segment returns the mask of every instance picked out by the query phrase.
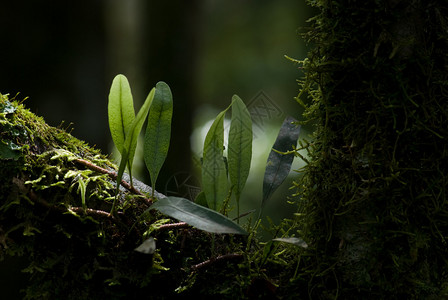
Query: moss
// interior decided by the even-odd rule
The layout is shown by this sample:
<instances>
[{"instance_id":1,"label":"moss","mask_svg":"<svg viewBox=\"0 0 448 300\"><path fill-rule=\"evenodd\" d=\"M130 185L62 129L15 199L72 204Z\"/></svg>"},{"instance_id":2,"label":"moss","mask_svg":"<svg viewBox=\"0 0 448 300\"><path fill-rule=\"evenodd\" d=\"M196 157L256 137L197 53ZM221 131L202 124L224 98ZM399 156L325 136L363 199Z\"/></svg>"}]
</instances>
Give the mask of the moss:
<instances>
[{"instance_id":1,"label":"moss","mask_svg":"<svg viewBox=\"0 0 448 300\"><path fill-rule=\"evenodd\" d=\"M120 293L120 288L112 287L116 283L128 284L138 282L143 285L158 268L151 268L153 258L136 258L137 253L133 250L142 239L141 231L142 227L137 226L135 230L129 230L137 218L135 214L141 214L143 209L134 203L135 208L119 218L114 219L96 212L108 211L115 190L113 181L108 175L95 172L76 162L75 159L83 159L97 166L110 169L115 167L104 155L62 130L48 126L43 119L32 114L16 101L11 101L3 94L1 101L4 111L1 116L1 138L3 143L15 143L14 156L1 156L2 183L0 188L2 192L0 205L1 237L0 257L17 255L28 257L30 265L24 270L32 276L26 292L26 298L52 299L66 294L68 290L73 291L66 297L79 299L88 298L99 298L102 293ZM110 289L107 284L99 289L95 287L100 282L110 282ZM147 262L147 268L142 269L141 262ZM160 264L161 259L154 259L155 264ZM83 208L90 209L90 213L86 212ZM78 187L85 185L84 191Z\"/></svg>"},{"instance_id":2,"label":"moss","mask_svg":"<svg viewBox=\"0 0 448 300\"><path fill-rule=\"evenodd\" d=\"M309 263L313 276L310 280L310 291L314 298L339 297L345 299L397 298L403 297L408 299L446 296L447 284L446 238L448 233L447 212L447 149L448 107L445 100L448 86L446 69L448 65L446 53L447 39L446 5L436 1L308 1L321 11L311 22L310 31L304 36L316 46L303 63L306 75L301 82L302 91L298 101L307 107L306 118L316 124L316 131L308 145L311 160L305 169L303 180L297 183L301 217L298 222L305 239L312 244Z\"/></svg>"}]
</instances>

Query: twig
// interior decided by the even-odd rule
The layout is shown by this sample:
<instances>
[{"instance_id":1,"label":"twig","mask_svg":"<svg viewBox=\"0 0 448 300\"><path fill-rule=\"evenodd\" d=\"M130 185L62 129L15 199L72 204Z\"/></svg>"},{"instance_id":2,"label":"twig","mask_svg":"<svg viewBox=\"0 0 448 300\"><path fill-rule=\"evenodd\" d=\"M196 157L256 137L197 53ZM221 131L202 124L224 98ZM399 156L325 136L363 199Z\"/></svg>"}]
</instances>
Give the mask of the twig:
<instances>
[{"instance_id":1,"label":"twig","mask_svg":"<svg viewBox=\"0 0 448 300\"><path fill-rule=\"evenodd\" d=\"M158 226L158 229L170 229L183 228L191 226L184 222L181 222L177 223L165 224Z\"/></svg>"},{"instance_id":2,"label":"twig","mask_svg":"<svg viewBox=\"0 0 448 300\"><path fill-rule=\"evenodd\" d=\"M195 265L191 266L191 269L194 271L204 268L208 267L213 264L218 262L235 259L239 259L243 258L243 254L233 253L231 254L227 254L212 258L210 258L210 259Z\"/></svg>"},{"instance_id":3,"label":"twig","mask_svg":"<svg viewBox=\"0 0 448 300\"><path fill-rule=\"evenodd\" d=\"M114 217L113 215L107 212L100 210L93 209L87 208L85 209L81 207L69 207L68 210L77 213L84 213L88 215L94 215L102 217L111 218L113 219ZM119 215L122 212L118 212Z\"/></svg>"},{"instance_id":4,"label":"twig","mask_svg":"<svg viewBox=\"0 0 448 300\"><path fill-rule=\"evenodd\" d=\"M117 180L117 173L100 167L86 160L82 159L75 159L74 161L83 165L92 170L100 173L109 175L113 180ZM152 201L145 196L147 195L144 194L133 186L132 186L124 180L121 180L120 184L125 188L131 192L142 197L142 199L149 207L152 203Z\"/></svg>"}]
</instances>

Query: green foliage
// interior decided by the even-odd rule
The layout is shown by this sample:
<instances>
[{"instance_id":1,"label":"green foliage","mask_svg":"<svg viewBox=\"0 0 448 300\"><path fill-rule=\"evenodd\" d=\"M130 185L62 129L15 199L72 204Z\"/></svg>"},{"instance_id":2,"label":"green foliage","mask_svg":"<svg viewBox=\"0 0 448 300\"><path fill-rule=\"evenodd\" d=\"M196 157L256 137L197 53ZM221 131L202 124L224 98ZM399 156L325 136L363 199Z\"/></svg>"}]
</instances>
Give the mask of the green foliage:
<instances>
[{"instance_id":1,"label":"green foliage","mask_svg":"<svg viewBox=\"0 0 448 300\"><path fill-rule=\"evenodd\" d=\"M127 79L124 75L118 74L113 80L109 94L108 109L108 116L110 132L111 132L112 139L117 149L121 154L123 156L126 137L130 134L130 127L135 118L134 104L130 86ZM131 155L127 164L132 179L132 164L133 156Z\"/></svg>"},{"instance_id":2,"label":"green foliage","mask_svg":"<svg viewBox=\"0 0 448 300\"><path fill-rule=\"evenodd\" d=\"M244 103L238 96L234 95L230 106L218 114L207 134L204 144L202 168L202 182L203 190L198 199L201 203L196 203L180 198L167 198L159 199L150 207L202 230L214 233L229 233L246 234L246 231L218 212L226 212L232 190L236 198L238 218L240 197L249 174L252 151L252 123L250 115ZM117 75L113 81L109 98L109 123L113 139L122 156L117 176L116 196L110 212L115 213L116 205L120 183L126 166L131 170L130 164L132 164L138 137L147 115L149 114L147 128L145 136L144 155L145 163L150 174L152 183L152 197L154 201L155 184L161 168L166 158L170 142L173 101L169 85L160 81L150 93L136 117L134 117L131 90L125 75ZM288 175L293 159L293 154L280 152L294 151L300 128L292 124L292 119L287 119L281 129L272 152L269 157L265 176L262 206ZM224 120L226 112L232 106L232 115L228 141L228 167L227 160L223 155L224 151ZM77 176L78 189L81 194L84 209L86 184L83 177ZM229 178L232 185L229 188ZM206 204L207 208L200 204Z\"/></svg>"},{"instance_id":3,"label":"green foliage","mask_svg":"<svg viewBox=\"0 0 448 300\"><path fill-rule=\"evenodd\" d=\"M137 145L138 137L139 136L154 97L155 89L153 88L149 94L141 108L136 117L129 127L129 132L126 137L123 148L123 153L120 165L117 182L121 182L121 175L124 173L125 165L133 161Z\"/></svg>"},{"instance_id":4,"label":"green foliage","mask_svg":"<svg viewBox=\"0 0 448 300\"><path fill-rule=\"evenodd\" d=\"M152 197L154 197L155 185L158 175L168 152L170 142L171 126L171 122L173 107L173 103L171 91L168 85L163 82L158 82L156 88L153 103L152 103L148 118L148 123L145 135L144 152L144 160L151 177L153 194Z\"/></svg>"},{"instance_id":5,"label":"green foliage","mask_svg":"<svg viewBox=\"0 0 448 300\"><path fill-rule=\"evenodd\" d=\"M252 122L250 114L242 100L236 94L232 98L232 115L228 143L228 169L230 181L231 182L237 205L237 214L239 217L239 208L240 196L248 177L251 163L252 153L252 140L253 136L252 129Z\"/></svg>"},{"instance_id":6,"label":"green foliage","mask_svg":"<svg viewBox=\"0 0 448 300\"><path fill-rule=\"evenodd\" d=\"M170 142L171 126L171 121L173 105L172 95L169 87L165 82L160 82L151 91L139 112L129 126L121 126L127 117L123 117L123 103L131 101L130 88L124 75L118 75L112 84L109 100L109 117L112 131L117 137L118 145L121 149L122 156L117 176L116 196L110 213L115 213L119 188L126 165L133 161L137 140L145 120L149 112L147 130L145 136L144 157L146 165L151 177L153 187L151 195L154 201L155 184L159 172L166 158ZM181 198L162 198L153 204L150 209L156 209L165 214L185 222L202 230L217 233L226 233L247 234L244 230L226 217L191 201ZM210 136L210 140L206 149L209 154L205 160L207 167L209 162L213 164L219 162L214 159L220 148L219 160L222 164L223 134L223 121L224 111L216 123L216 129ZM228 193L227 176L224 165L221 175L211 172L218 177L210 176L210 185L225 194L216 194L213 189L210 195L216 195L215 199L223 201ZM82 177L78 177L78 188L81 192L83 207L85 207L85 194L86 184ZM120 144L124 135L124 143ZM207 188L204 193L207 193Z\"/></svg>"},{"instance_id":7,"label":"green foliage","mask_svg":"<svg viewBox=\"0 0 448 300\"><path fill-rule=\"evenodd\" d=\"M202 182L203 190L198 196L195 202L200 202L215 210L226 212L231 192L235 195L237 206L237 215L239 220L239 208L240 196L246 182L249 173L252 153L252 123L250 115L244 103L238 96L234 95L230 106L218 114L205 137L202 165ZM300 131L300 127L293 118L289 117L284 121L272 150L268 158L263 185L263 197L259 215L267 200L281 184L289 174L294 157L297 153L296 146ZM224 121L225 115L229 108L233 109L228 139L228 159L223 157L224 143ZM231 188L227 185L230 177Z\"/></svg>"},{"instance_id":8,"label":"green foliage","mask_svg":"<svg viewBox=\"0 0 448 300\"><path fill-rule=\"evenodd\" d=\"M123 75L116 75L122 80L116 81L114 80L112 84L111 93L109 97L109 103L119 103L119 105L115 105L109 106L109 119L112 119L114 126L110 127L111 131L117 136L118 145L122 150L122 155L117 176L117 197L116 197L112 207L111 213L115 213L117 198L118 200L118 192L124 171L127 165L130 171L136 149L138 138L149 111L155 92L154 88L151 90L144 103L136 116L128 126L130 113L125 115L123 112L124 108L118 109L123 105L127 104L126 101L129 101L130 88L126 88L126 84L120 84L123 82L127 83L127 81ZM125 132L124 142L122 145L122 133ZM117 122L121 122L121 126L116 125ZM119 89L114 87L119 84ZM131 187L132 185L132 176L130 176L131 180ZM119 113L119 116L114 115Z\"/></svg>"},{"instance_id":9,"label":"green foliage","mask_svg":"<svg viewBox=\"0 0 448 300\"><path fill-rule=\"evenodd\" d=\"M160 199L149 208L152 209L156 209L165 214L184 222L201 230L213 233L221 233L241 234L245 235L247 232L229 219L213 210L207 208L200 205L198 205L191 201L183 198L175 197L169 197Z\"/></svg>"},{"instance_id":10,"label":"green foliage","mask_svg":"<svg viewBox=\"0 0 448 300\"><path fill-rule=\"evenodd\" d=\"M300 126L296 124L298 121L291 117L287 117L284 121L268 158L263 183L263 197L260 211L260 215L267 200L271 197L274 192L283 182L289 174L294 157L295 150L300 130Z\"/></svg>"},{"instance_id":11,"label":"green foliage","mask_svg":"<svg viewBox=\"0 0 448 300\"><path fill-rule=\"evenodd\" d=\"M230 106L218 114L207 134L204 144L202 171L202 184L201 203L196 203L180 198L169 198L159 199L150 207L202 230L214 233L230 233L247 234L243 229L216 211L226 212L232 190L235 196L239 214L239 203L241 192L248 177L252 153L252 124L250 115L244 103L238 96L234 95ZM112 213L115 213L118 191L125 167L132 163L138 136L149 112L147 129L145 136L144 159L152 181L152 197L154 201L155 182L168 152L170 140L173 103L172 96L169 86L163 82L159 82L149 95L136 117L129 111L125 111L125 106L132 102L132 97L127 79L124 75L117 75L112 84L109 100L109 122L113 138L122 155L117 177L117 195L112 207ZM292 124L292 119L287 119L281 129L273 150L269 157L265 176L262 206L288 175L292 163L294 151L300 128ZM227 160L223 155L224 145L224 120L226 112L232 106L232 116L228 142L228 169L226 164ZM83 199L83 207L85 207L85 193L86 185L82 177L78 177L77 183ZM229 176L232 186L229 188ZM207 208L200 204L206 204Z\"/></svg>"},{"instance_id":12,"label":"green foliage","mask_svg":"<svg viewBox=\"0 0 448 300\"><path fill-rule=\"evenodd\" d=\"M223 127L224 117L228 108L219 113L209 130L206 136L204 144L202 168L202 187L204 192L208 207L214 210L219 211L223 210L223 204L229 192L227 173L227 169L223 159L224 141L224 125Z\"/></svg>"}]
</instances>

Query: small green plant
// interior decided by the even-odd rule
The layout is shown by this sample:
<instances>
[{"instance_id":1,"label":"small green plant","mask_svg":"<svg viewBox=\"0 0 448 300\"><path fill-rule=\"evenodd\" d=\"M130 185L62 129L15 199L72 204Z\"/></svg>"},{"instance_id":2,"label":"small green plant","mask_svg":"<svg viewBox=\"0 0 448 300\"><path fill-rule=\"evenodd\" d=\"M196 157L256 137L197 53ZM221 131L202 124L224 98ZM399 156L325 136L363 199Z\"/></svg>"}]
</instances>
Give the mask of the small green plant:
<instances>
[{"instance_id":1,"label":"small green plant","mask_svg":"<svg viewBox=\"0 0 448 300\"><path fill-rule=\"evenodd\" d=\"M202 230L214 233L248 234L245 230L226 216L230 199L233 194L236 200L238 221L240 216L239 206L241 193L246 183L250 168L252 152L252 123L250 114L241 98L234 94L231 104L216 117L207 134L204 143L202 165L202 191L194 202L180 197L167 197L155 199L154 194L156 180L166 158L170 142L173 99L169 86L163 82L158 82L150 92L137 115L135 115L132 95L129 83L125 76L120 74L115 77L110 90L108 110L110 131L114 142L121 155L117 177L116 196L112 206L111 215L116 213L119 189L125 168L128 168L132 187L132 166L138 139L144 123L148 119L143 148L145 164L150 174L152 187L151 196L153 203L148 210L156 209L162 213ZM260 209L260 214L266 202L285 179L291 168L300 129L293 118L287 118L284 122L268 159L263 184L263 196ZM227 147L227 157L224 157L224 119L228 109L232 109L232 114Z\"/></svg>"},{"instance_id":2,"label":"small green plant","mask_svg":"<svg viewBox=\"0 0 448 300\"><path fill-rule=\"evenodd\" d=\"M252 123L250 115L244 103L238 96L234 95L230 106L219 113L212 124L205 138L202 162L202 184L203 190L197 197L195 202L221 212L226 213L230 195L235 195L238 221L240 216L239 207L241 193L244 187L249 173L252 153ZM296 148L301 127L293 117L286 117L283 123L268 157L263 182L263 190L258 219L260 219L265 204L284 181L290 172L294 157L299 155ZM224 123L225 114L231 107L232 115L230 128L228 136L227 157L223 157L224 143ZM297 237L286 237L276 238L272 241L287 243L302 247L307 247L306 242Z\"/></svg>"},{"instance_id":3,"label":"small green plant","mask_svg":"<svg viewBox=\"0 0 448 300\"><path fill-rule=\"evenodd\" d=\"M195 202L200 202L215 210L225 212L226 210L225 204L227 203L232 192L235 196L237 207L237 214L239 217L239 206L241 193L246 183L250 168L252 153L252 123L250 115L243 101L236 95L234 95L230 106L218 114L210 128L206 136L203 149L202 172L202 178L203 194L199 194L199 198ZM232 116L228 139L228 158L223 157L224 143L224 128L223 124L226 112L232 107Z\"/></svg>"},{"instance_id":4,"label":"small green plant","mask_svg":"<svg viewBox=\"0 0 448 300\"><path fill-rule=\"evenodd\" d=\"M230 193L228 180L228 176L231 183L231 190L235 195L238 208L241 194L244 187L249 173L252 153L252 124L249 112L243 102L238 96L234 95L231 105L217 115L206 136L204 146L202 168L202 182L204 195L198 194L199 198L205 197L208 207L218 210L223 210L222 206ZM267 201L288 176L296 151L297 142L301 127L293 117L287 117L284 121L267 160L263 183L263 195L261 205L260 214ZM223 151L225 147L223 141L224 133L223 122L225 114L230 107L232 107L232 116L230 129L228 137L228 157L223 157ZM200 198L199 202L205 202Z\"/></svg>"},{"instance_id":5,"label":"small green plant","mask_svg":"<svg viewBox=\"0 0 448 300\"><path fill-rule=\"evenodd\" d=\"M165 82L160 82L152 89L137 116L134 115L133 102L130 86L125 76L120 74L116 76L112 83L109 99L108 111L110 131L114 142L121 155L117 179L116 196L113 203L111 213L115 214L119 192L119 188L126 165L129 171L132 185L132 166L138 137L142 129L144 122L149 114L144 144L144 160L151 177L152 187L152 201L156 200L148 210L157 209L162 213L177 219L202 230L214 233L248 234L245 230L224 215L183 198L170 197L155 199L154 194L156 181L160 170L166 158L170 141L173 104L172 95L169 87Z\"/></svg>"}]
</instances>

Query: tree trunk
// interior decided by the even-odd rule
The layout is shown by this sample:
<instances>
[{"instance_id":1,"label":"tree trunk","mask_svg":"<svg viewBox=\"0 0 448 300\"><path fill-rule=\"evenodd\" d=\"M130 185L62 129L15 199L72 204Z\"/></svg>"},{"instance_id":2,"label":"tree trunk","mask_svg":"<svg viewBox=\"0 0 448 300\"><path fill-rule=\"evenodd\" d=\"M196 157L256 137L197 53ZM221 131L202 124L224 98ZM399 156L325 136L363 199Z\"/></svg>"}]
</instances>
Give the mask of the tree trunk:
<instances>
[{"instance_id":1,"label":"tree trunk","mask_svg":"<svg viewBox=\"0 0 448 300\"><path fill-rule=\"evenodd\" d=\"M414 0L353 1L340 0L336 1L312 1L321 11L314 19L307 37L316 45L305 62L306 78L301 85L313 102L308 108L308 116L318 124L315 139L308 147L311 152L311 160L306 169L301 190L301 228L304 238L310 243L314 259L309 259L311 277L308 288L313 299L341 298L346 299L418 299L447 297L448 285L447 270L448 204L447 200L448 132L448 106L446 98L448 94L448 62L447 58L448 34L447 6L445 2Z\"/></svg>"}]
</instances>

